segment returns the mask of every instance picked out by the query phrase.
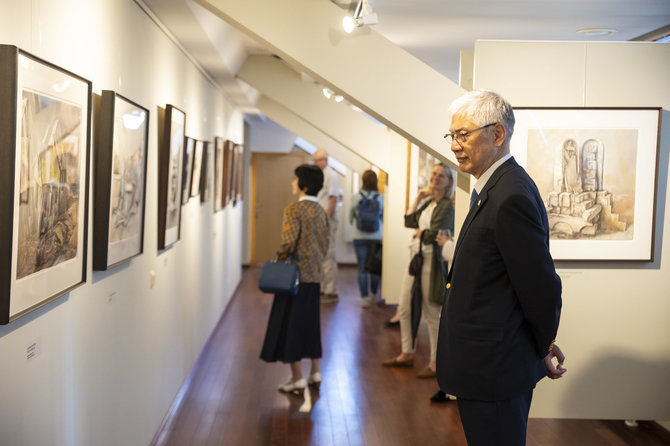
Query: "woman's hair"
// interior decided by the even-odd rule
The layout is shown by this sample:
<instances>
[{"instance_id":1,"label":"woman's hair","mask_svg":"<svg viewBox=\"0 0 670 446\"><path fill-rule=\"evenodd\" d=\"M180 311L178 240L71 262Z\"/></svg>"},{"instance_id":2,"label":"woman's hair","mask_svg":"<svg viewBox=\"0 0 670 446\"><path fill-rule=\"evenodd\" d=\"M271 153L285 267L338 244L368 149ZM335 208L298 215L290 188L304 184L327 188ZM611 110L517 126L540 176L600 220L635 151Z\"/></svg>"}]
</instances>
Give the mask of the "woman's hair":
<instances>
[{"instance_id":1,"label":"woman's hair","mask_svg":"<svg viewBox=\"0 0 670 446\"><path fill-rule=\"evenodd\" d=\"M362 189L368 191L378 191L378 181L376 173L372 170L368 169L362 175Z\"/></svg>"},{"instance_id":2,"label":"woman's hair","mask_svg":"<svg viewBox=\"0 0 670 446\"><path fill-rule=\"evenodd\" d=\"M456 181L455 174L454 170L449 167L443 163L439 162L434 165L435 166L439 166L443 168L446 176L450 179L452 180L451 187L446 190L445 191L445 195L448 199L454 193Z\"/></svg>"},{"instance_id":3,"label":"woman's hair","mask_svg":"<svg viewBox=\"0 0 670 446\"><path fill-rule=\"evenodd\" d=\"M322 171L317 165L303 164L294 169L294 173L298 180L298 187L302 190L306 189L306 195L316 196L317 194L323 186L324 180L324 176Z\"/></svg>"},{"instance_id":4,"label":"woman's hair","mask_svg":"<svg viewBox=\"0 0 670 446\"><path fill-rule=\"evenodd\" d=\"M449 111L454 115L458 115L468 117L475 125L482 126L498 122L502 123L506 130L506 138L503 144L508 145L513 133L515 123L515 119L512 106L501 96L495 92L482 90L473 90L454 100L449 107Z\"/></svg>"}]
</instances>

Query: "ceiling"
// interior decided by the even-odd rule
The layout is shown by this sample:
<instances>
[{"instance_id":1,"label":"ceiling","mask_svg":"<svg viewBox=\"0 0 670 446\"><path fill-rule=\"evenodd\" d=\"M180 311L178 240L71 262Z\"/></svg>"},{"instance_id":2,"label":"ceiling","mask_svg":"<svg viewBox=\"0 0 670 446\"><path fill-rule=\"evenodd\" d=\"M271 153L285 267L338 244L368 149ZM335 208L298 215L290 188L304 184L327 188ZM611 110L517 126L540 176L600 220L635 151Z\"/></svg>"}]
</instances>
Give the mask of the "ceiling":
<instances>
[{"instance_id":1,"label":"ceiling","mask_svg":"<svg viewBox=\"0 0 670 446\"><path fill-rule=\"evenodd\" d=\"M541 40L564 41L626 41L665 27L670 28L670 0L517 0L513 1L489 0L368 0L368 5L378 16L378 23L372 28L457 84L459 80L459 63L461 50L473 50L475 40ZM135 0L152 14L197 62L208 75L242 108L252 112L254 99L257 95L252 89L235 79L235 74L248 55L266 51L263 47L190 0ZM613 34L601 36L578 34L577 29L602 28L617 30ZM317 1L332 1L343 8L343 14L354 9L358 0L312 0ZM209 49L213 44L216 48L216 55Z\"/></svg>"}]
</instances>

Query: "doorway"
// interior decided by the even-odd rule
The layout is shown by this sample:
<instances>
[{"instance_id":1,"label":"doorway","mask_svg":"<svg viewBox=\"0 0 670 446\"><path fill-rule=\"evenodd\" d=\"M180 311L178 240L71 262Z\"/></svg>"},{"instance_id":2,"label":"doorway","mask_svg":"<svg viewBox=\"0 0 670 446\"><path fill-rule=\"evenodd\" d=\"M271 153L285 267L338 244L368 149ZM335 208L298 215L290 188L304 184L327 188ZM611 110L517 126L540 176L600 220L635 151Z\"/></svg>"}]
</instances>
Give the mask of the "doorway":
<instances>
[{"instance_id":1,"label":"doorway","mask_svg":"<svg viewBox=\"0 0 670 446\"><path fill-rule=\"evenodd\" d=\"M252 237L251 265L259 266L274 256L280 244L281 225L283 210L290 203L295 202L297 198L292 194L291 183L294 178L294 169L301 164L309 163L310 155L302 151L293 151L287 154L252 153L253 194Z\"/></svg>"}]
</instances>

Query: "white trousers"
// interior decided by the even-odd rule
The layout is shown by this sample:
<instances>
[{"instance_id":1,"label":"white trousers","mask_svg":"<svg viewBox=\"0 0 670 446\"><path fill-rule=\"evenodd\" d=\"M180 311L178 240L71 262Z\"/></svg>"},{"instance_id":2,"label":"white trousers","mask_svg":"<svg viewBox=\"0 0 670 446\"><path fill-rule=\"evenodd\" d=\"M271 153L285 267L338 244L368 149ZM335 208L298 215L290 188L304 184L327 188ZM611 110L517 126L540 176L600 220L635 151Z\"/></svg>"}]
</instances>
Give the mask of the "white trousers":
<instances>
[{"instance_id":1,"label":"white trousers","mask_svg":"<svg viewBox=\"0 0 670 446\"><path fill-rule=\"evenodd\" d=\"M321 292L325 294L337 294L337 277L338 271L336 257L336 236L338 221L333 219L329 219L330 226L329 245L327 253L322 264L322 271Z\"/></svg>"},{"instance_id":2,"label":"white trousers","mask_svg":"<svg viewBox=\"0 0 670 446\"><path fill-rule=\"evenodd\" d=\"M430 361L436 361L437 342L439 327L439 322L441 311L441 305L431 302L429 298L429 289L432 259L432 247L424 248L424 261L421 273L422 293L422 318L426 321L429 333L430 353ZM400 325L402 350L403 353L413 353L415 349L412 346L411 321L411 289L415 278L409 274L409 267L407 266L404 272L398 309ZM411 250L410 261L416 251Z\"/></svg>"}]
</instances>

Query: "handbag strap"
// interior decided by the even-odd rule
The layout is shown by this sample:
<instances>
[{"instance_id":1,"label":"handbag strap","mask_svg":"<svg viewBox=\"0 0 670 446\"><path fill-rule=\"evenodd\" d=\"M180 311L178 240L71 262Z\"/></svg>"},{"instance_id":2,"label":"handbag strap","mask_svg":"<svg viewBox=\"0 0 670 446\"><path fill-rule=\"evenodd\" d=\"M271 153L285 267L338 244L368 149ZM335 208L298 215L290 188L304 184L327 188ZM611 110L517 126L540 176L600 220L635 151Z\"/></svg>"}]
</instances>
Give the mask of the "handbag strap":
<instances>
[{"instance_id":1,"label":"handbag strap","mask_svg":"<svg viewBox=\"0 0 670 446\"><path fill-rule=\"evenodd\" d=\"M300 236L302 232L302 224L300 224L298 235L296 238L296 243L294 251L288 254L287 258L283 261L286 263L294 263L295 260L296 262L297 257L296 252L297 254L297 248L298 240L300 240ZM271 261L275 263L279 260L278 256L278 252L277 251Z\"/></svg>"}]
</instances>

